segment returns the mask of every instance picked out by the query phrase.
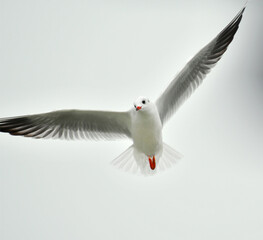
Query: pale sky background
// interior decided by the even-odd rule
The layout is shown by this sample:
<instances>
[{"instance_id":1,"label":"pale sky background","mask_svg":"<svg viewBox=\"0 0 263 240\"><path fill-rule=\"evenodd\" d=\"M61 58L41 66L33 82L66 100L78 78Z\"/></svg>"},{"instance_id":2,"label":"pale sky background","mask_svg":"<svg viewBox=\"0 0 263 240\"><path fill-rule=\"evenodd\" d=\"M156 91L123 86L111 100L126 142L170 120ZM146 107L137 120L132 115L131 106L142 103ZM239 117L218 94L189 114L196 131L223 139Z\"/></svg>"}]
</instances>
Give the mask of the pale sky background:
<instances>
[{"instance_id":1,"label":"pale sky background","mask_svg":"<svg viewBox=\"0 0 263 240\"><path fill-rule=\"evenodd\" d=\"M174 168L153 177L141 177L123 172L111 166L110 161L120 154L131 144L130 140L108 142L45 140L39 140L0 134L0 238L4 240L89 239L137 239L177 239L181 240L202 239L220 240L225 239L254 240L263 239L263 93L263 70L262 66L263 46L263 1L254 1L249 2L235 38L225 55L197 90L170 120L164 129L163 140L185 156ZM0 89L0 117L39 113L61 109L129 110L138 96L143 95L155 100L190 57L217 35L232 19L245 3L240 0L201 0L197 1L175 0L90 1L68 0L46 1L24 0L0 0Z\"/></svg>"}]
</instances>

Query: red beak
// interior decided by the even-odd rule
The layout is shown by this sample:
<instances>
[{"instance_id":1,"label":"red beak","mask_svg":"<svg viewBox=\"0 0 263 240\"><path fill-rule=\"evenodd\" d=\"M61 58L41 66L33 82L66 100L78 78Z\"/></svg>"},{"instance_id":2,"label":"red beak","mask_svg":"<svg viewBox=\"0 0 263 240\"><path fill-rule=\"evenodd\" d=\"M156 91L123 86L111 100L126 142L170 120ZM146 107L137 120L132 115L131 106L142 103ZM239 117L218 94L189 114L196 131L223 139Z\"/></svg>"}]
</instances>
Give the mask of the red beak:
<instances>
[{"instance_id":1,"label":"red beak","mask_svg":"<svg viewBox=\"0 0 263 240\"><path fill-rule=\"evenodd\" d=\"M137 106L136 109L136 111L140 110L142 107L141 106Z\"/></svg>"}]
</instances>

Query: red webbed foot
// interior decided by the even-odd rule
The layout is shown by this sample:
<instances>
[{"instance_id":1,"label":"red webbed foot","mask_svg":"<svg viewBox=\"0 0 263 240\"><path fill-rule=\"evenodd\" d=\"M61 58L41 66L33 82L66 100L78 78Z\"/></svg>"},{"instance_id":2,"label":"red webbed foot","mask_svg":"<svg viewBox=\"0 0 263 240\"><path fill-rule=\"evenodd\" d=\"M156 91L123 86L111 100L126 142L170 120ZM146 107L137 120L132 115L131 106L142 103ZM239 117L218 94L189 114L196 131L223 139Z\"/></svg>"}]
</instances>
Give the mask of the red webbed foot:
<instances>
[{"instance_id":1,"label":"red webbed foot","mask_svg":"<svg viewBox=\"0 0 263 240\"><path fill-rule=\"evenodd\" d=\"M155 157L154 155L152 159L149 157L149 161L150 167L153 171L154 170L156 166Z\"/></svg>"}]
</instances>

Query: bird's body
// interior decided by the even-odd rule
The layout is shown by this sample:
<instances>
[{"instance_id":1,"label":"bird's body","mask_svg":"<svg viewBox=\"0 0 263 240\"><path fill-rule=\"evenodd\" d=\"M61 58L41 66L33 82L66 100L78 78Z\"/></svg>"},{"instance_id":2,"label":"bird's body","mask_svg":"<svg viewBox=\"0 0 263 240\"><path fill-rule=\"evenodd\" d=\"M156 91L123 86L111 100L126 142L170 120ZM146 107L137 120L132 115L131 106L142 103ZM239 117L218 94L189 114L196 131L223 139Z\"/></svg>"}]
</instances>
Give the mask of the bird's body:
<instances>
[{"instance_id":1,"label":"bird's body","mask_svg":"<svg viewBox=\"0 0 263 240\"><path fill-rule=\"evenodd\" d=\"M131 111L132 117L131 133L134 145L138 151L142 152L147 156L153 156L162 151L162 124L158 112L156 105L151 102L145 111L140 110L139 112Z\"/></svg>"},{"instance_id":2,"label":"bird's body","mask_svg":"<svg viewBox=\"0 0 263 240\"><path fill-rule=\"evenodd\" d=\"M0 131L9 133L13 135L22 135L28 137L40 138L93 139L104 139L109 140L123 137L132 138L133 144L129 148L113 161L114 164L121 168L135 172L140 172L144 174L152 174L157 171L168 167L182 156L162 141L162 130L165 123L179 107L201 83L205 76L220 59L233 39L243 15L244 7L229 24L210 42L197 53L173 80L156 102L151 102L147 97L139 97L134 103L134 107L128 111L124 112L97 111L81 110L64 110L47 113L0 119Z\"/></svg>"}]
</instances>

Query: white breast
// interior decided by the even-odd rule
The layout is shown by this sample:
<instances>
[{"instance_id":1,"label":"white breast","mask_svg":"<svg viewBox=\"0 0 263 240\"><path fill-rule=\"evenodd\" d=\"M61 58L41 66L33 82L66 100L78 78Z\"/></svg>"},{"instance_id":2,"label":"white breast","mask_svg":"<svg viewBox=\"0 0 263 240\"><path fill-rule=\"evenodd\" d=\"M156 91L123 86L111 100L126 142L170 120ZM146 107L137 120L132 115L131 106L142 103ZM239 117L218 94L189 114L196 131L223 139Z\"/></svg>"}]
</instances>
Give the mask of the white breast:
<instances>
[{"instance_id":1,"label":"white breast","mask_svg":"<svg viewBox=\"0 0 263 240\"><path fill-rule=\"evenodd\" d=\"M143 153L148 156L157 155L162 149L162 126L157 108L156 108L155 104L152 103L144 109L138 111L134 111L132 117L132 123L131 130L134 146L138 151Z\"/></svg>"}]
</instances>

